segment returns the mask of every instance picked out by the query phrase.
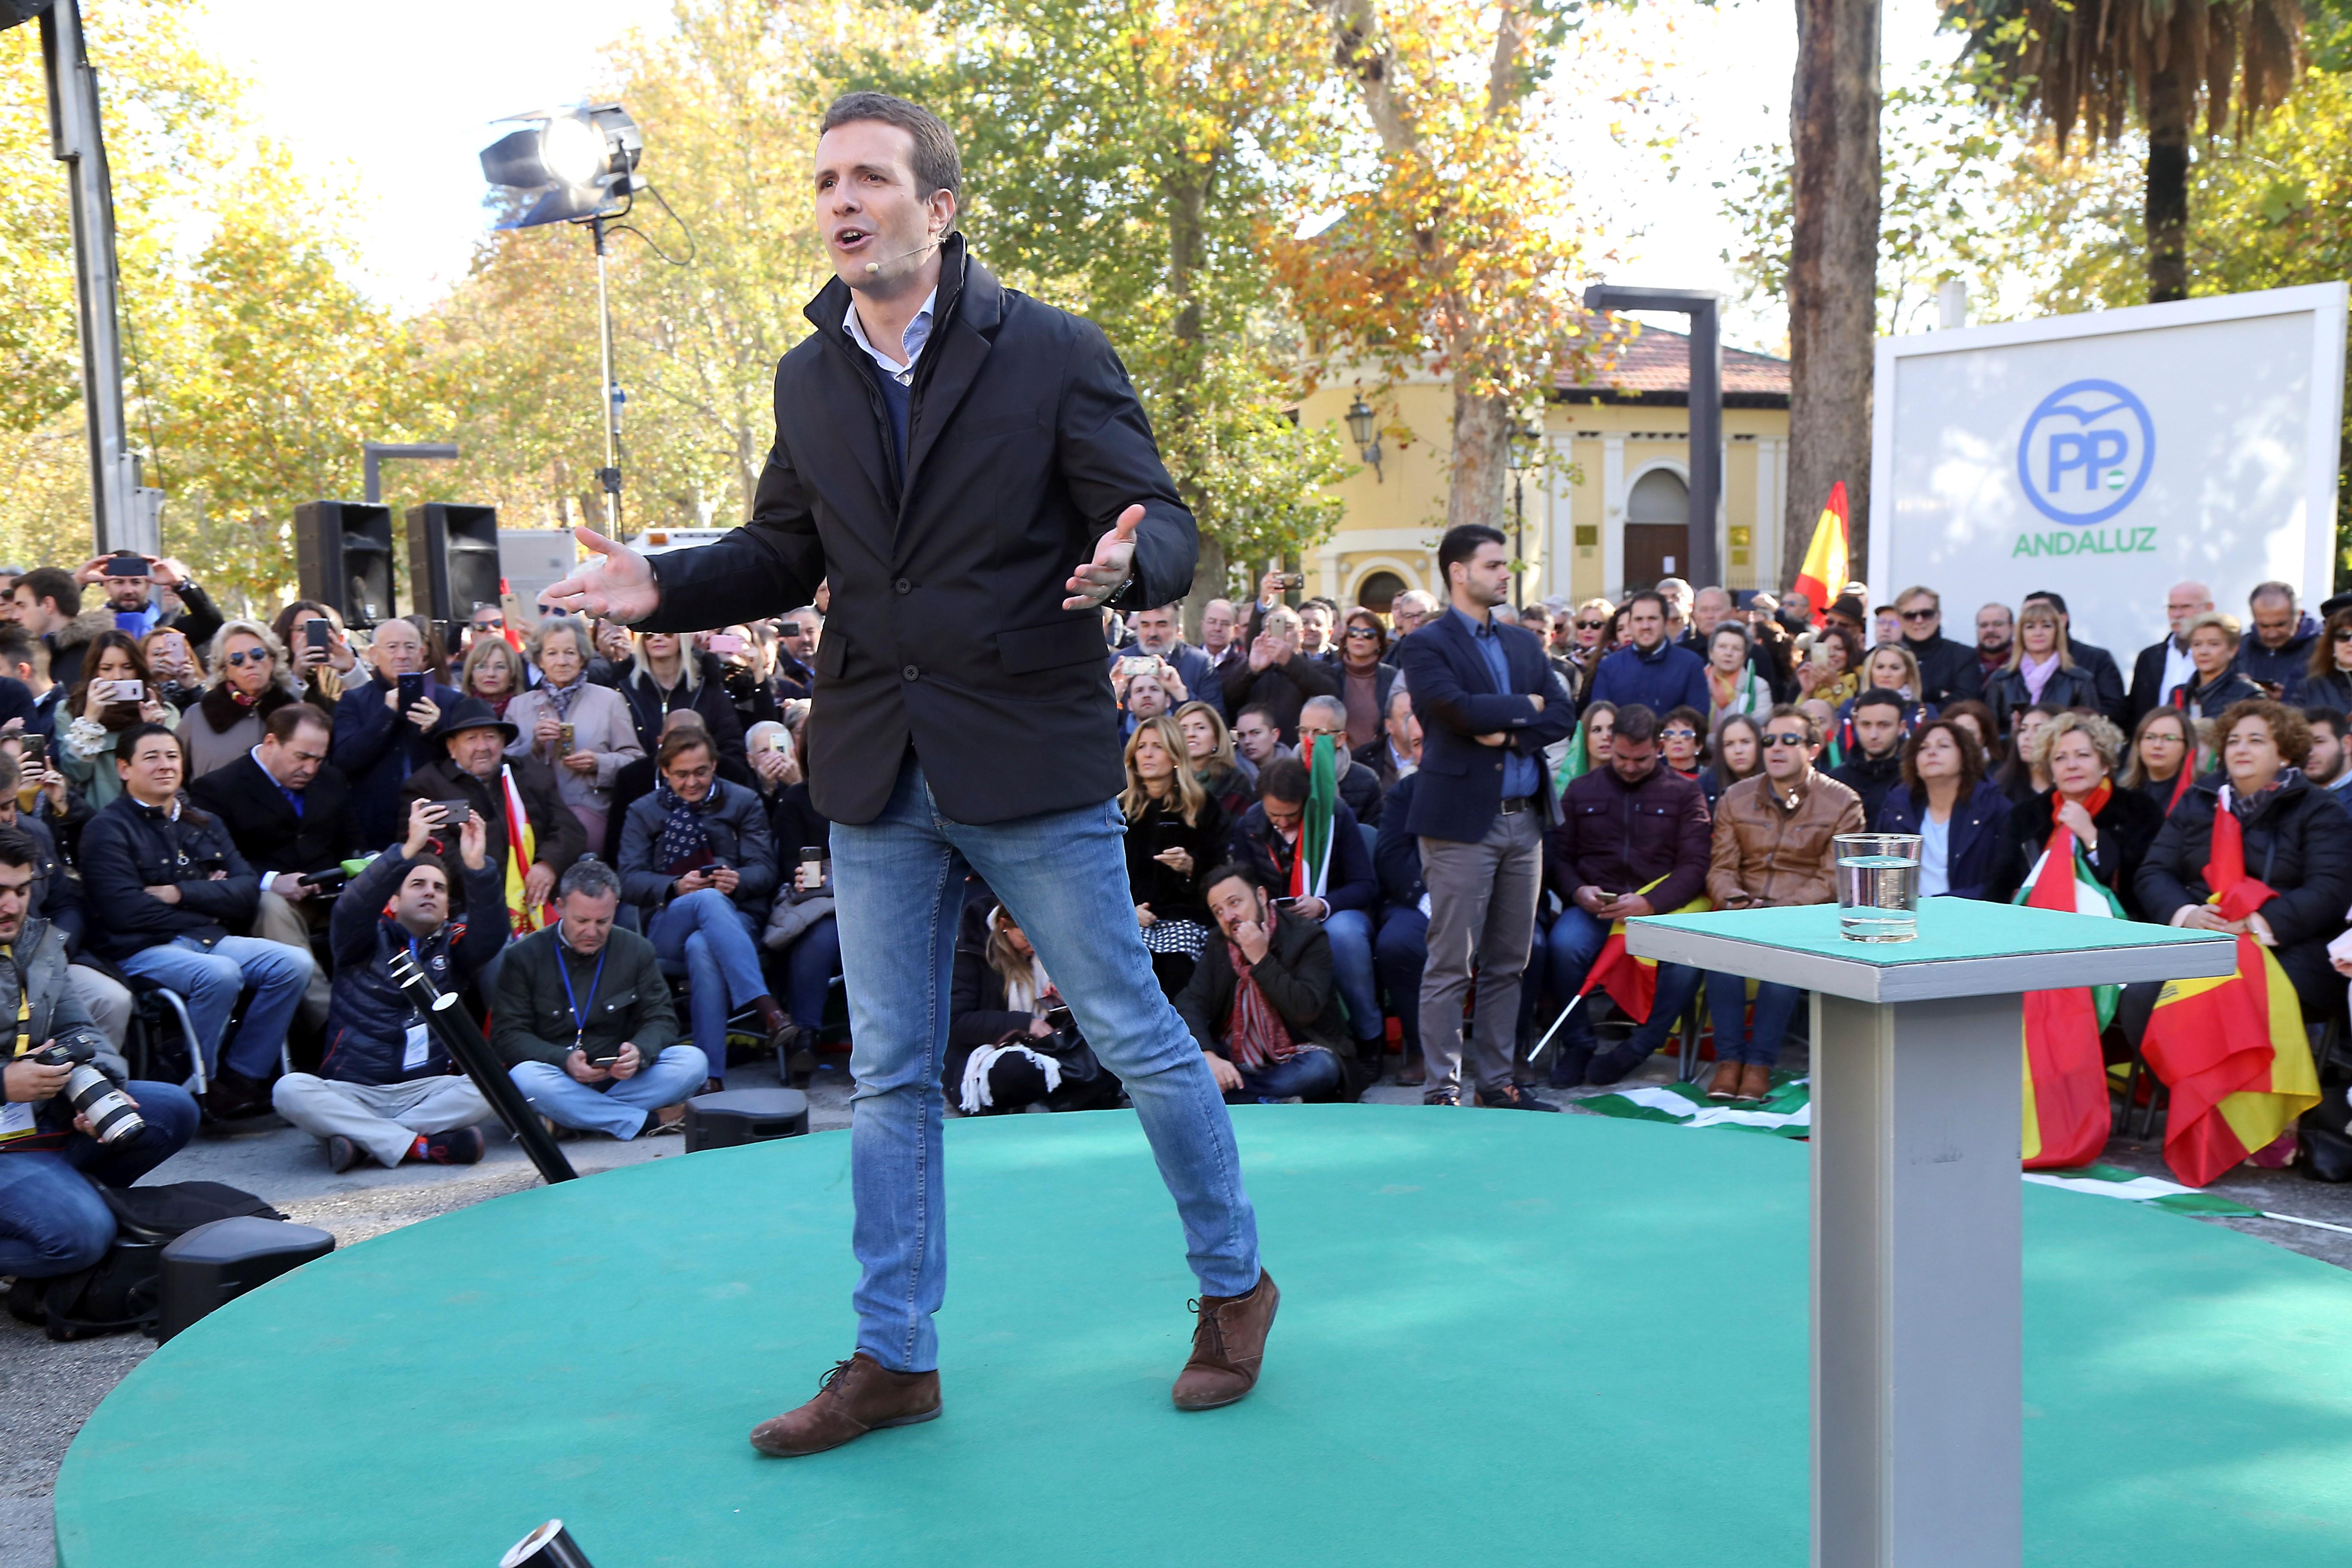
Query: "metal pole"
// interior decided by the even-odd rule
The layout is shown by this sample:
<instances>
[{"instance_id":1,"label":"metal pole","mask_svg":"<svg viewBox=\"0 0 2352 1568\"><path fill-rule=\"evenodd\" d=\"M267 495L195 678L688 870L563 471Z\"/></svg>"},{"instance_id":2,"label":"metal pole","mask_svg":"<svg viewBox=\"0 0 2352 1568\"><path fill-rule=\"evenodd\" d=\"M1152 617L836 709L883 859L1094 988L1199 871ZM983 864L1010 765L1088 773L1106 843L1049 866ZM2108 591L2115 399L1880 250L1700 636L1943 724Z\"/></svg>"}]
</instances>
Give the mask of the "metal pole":
<instances>
[{"instance_id":1,"label":"metal pole","mask_svg":"<svg viewBox=\"0 0 2352 1568\"><path fill-rule=\"evenodd\" d=\"M1720 556L1717 539L1723 482L1720 296L1706 290L1651 289L1603 284L1588 288L1583 300L1591 310L1658 310L1683 314L1690 320L1688 383L1689 558L1682 574L1695 587L1721 584Z\"/></svg>"},{"instance_id":2,"label":"metal pole","mask_svg":"<svg viewBox=\"0 0 2352 1568\"><path fill-rule=\"evenodd\" d=\"M1523 587L1524 540L1523 472L1515 468L1513 475L1514 502L1513 560L1513 601L1515 609L1524 607Z\"/></svg>"},{"instance_id":3,"label":"metal pole","mask_svg":"<svg viewBox=\"0 0 2352 1568\"><path fill-rule=\"evenodd\" d=\"M612 322L607 292L607 244L605 220L600 214L591 223L596 260L604 437L605 464L597 474L605 496L606 533L615 539L621 538L621 474L619 464L621 392L614 381Z\"/></svg>"},{"instance_id":4,"label":"metal pole","mask_svg":"<svg viewBox=\"0 0 2352 1568\"><path fill-rule=\"evenodd\" d=\"M370 505L381 503L381 463L388 459L454 460L460 456L457 443L382 443L370 441L363 444L363 500Z\"/></svg>"},{"instance_id":5,"label":"metal pole","mask_svg":"<svg viewBox=\"0 0 2352 1568\"><path fill-rule=\"evenodd\" d=\"M87 56L77 0L58 0L39 19L55 158L68 164L69 217L74 249L83 403L89 452L93 538L99 553L124 550L160 554L161 491L142 486L139 459L127 442L120 332L119 282L110 174L103 144L98 81Z\"/></svg>"},{"instance_id":6,"label":"metal pole","mask_svg":"<svg viewBox=\"0 0 2352 1568\"><path fill-rule=\"evenodd\" d=\"M441 994L408 952L394 952L389 966L392 978L415 1003L448 1053L480 1090L549 1184L577 1178L574 1172L520 1090L498 1062L482 1033L461 1016L455 993Z\"/></svg>"}]
</instances>

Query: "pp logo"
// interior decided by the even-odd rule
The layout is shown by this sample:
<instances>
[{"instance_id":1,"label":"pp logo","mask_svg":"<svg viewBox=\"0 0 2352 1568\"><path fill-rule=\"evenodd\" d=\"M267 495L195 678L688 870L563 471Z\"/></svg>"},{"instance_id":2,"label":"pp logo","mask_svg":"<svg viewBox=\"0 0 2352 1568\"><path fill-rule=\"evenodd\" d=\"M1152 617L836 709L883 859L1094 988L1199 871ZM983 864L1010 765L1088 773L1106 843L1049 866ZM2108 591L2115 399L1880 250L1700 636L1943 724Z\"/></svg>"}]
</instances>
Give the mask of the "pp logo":
<instances>
[{"instance_id":1,"label":"pp logo","mask_svg":"<svg viewBox=\"0 0 2352 1568\"><path fill-rule=\"evenodd\" d=\"M2043 515L2063 525L2093 525L2120 513L2139 493L2151 472L2155 443L2151 418L2141 401L2125 387L2108 381L2093 379L2074 382L2047 395L2028 418L2017 449L2018 472L2027 499Z\"/></svg>"}]
</instances>

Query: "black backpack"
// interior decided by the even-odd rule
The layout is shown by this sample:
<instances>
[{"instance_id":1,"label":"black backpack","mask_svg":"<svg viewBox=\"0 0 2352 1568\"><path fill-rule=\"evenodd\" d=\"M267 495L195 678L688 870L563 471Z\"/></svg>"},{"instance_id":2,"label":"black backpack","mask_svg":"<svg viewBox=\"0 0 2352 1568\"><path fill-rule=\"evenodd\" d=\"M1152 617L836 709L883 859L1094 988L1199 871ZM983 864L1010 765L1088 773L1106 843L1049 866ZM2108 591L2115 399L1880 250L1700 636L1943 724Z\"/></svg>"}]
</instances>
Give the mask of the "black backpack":
<instances>
[{"instance_id":1,"label":"black backpack","mask_svg":"<svg viewBox=\"0 0 2352 1568\"><path fill-rule=\"evenodd\" d=\"M44 1279L17 1279L7 1296L7 1309L21 1321L46 1328L50 1340L64 1342L134 1330L152 1334L158 1312L162 1253L167 1243L199 1226L228 1217L251 1216L284 1221L287 1216L255 1195L220 1183L195 1181L167 1184L118 1188L92 1184L117 1217L117 1235L106 1256L89 1268Z\"/></svg>"}]
</instances>

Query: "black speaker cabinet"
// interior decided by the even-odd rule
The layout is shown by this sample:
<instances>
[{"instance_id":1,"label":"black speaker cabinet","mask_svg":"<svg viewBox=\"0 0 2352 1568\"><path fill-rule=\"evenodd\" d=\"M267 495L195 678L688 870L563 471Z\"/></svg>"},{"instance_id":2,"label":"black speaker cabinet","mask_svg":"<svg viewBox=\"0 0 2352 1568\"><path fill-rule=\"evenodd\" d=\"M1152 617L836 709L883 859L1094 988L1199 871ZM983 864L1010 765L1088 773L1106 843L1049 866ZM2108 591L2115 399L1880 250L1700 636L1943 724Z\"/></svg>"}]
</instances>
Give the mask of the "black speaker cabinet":
<instances>
[{"instance_id":1,"label":"black speaker cabinet","mask_svg":"<svg viewBox=\"0 0 2352 1568\"><path fill-rule=\"evenodd\" d=\"M163 1248L157 1339L165 1342L235 1297L334 1250L335 1239L330 1233L305 1226L252 1216L239 1216L210 1222L185 1232Z\"/></svg>"},{"instance_id":2,"label":"black speaker cabinet","mask_svg":"<svg viewBox=\"0 0 2352 1568\"><path fill-rule=\"evenodd\" d=\"M392 515L389 508L372 504L320 500L299 504L294 514L299 581L303 596L333 606L352 626L371 626L397 615L394 595Z\"/></svg>"},{"instance_id":3,"label":"black speaker cabinet","mask_svg":"<svg viewBox=\"0 0 2352 1568\"><path fill-rule=\"evenodd\" d=\"M809 1104L803 1092L789 1089L751 1089L714 1092L692 1098L686 1102L685 1142L688 1152L735 1146L807 1133L809 1123Z\"/></svg>"},{"instance_id":4,"label":"black speaker cabinet","mask_svg":"<svg viewBox=\"0 0 2352 1568\"><path fill-rule=\"evenodd\" d=\"M499 605L501 575L496 508L456 503L431 503L409 509L405 520L411 595L416 609L438 622L465 623L477 605Z\"/></svg>"}]
</instances>

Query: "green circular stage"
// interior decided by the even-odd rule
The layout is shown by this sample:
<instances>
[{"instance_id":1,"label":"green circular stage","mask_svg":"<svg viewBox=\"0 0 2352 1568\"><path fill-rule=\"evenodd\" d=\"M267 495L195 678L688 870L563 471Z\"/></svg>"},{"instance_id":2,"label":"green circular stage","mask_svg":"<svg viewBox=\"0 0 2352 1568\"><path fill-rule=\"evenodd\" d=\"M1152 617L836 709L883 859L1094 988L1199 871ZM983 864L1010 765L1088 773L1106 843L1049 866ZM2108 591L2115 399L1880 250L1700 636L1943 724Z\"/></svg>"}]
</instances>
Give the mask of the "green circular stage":
<instances>
[{"instance_id":1,"label":"green circular stage","mask_svg":"<svg viewBox=\"0 0 2352 1568\"><path fill-rule=\"evenodd\" d=\"M1054 1564L1805 1563L1808 1559L1806 1148L1784 1140L1577 1116L1502 1116L1385 1107L1274 1107L1235 1113L1268 1258L1286 1296L1259 1390L1237 1407L1181 1415L1167 1396L1190 1340L1180 1232L1132 1116L1111 1112L962 1121L949 1127L951 1281L941 1325L945 1417L799 1461L761 1460L743 1440L755 1422L799 1402L853 1342L847 1136L833 1133L653 1163L501 1199L367 1241L235 1302L149 1358L95 1413L64 1462L55 1505L60 1568L208 1564L486 1565L542 1519L560 1515L597 1568L777 1564ZM2352 1277L2224 1229L2112 1200L2026 1186L2025 1561L2056 1566L2342 1562L2352 1549Z\"/></svg>"}]
</instances>

